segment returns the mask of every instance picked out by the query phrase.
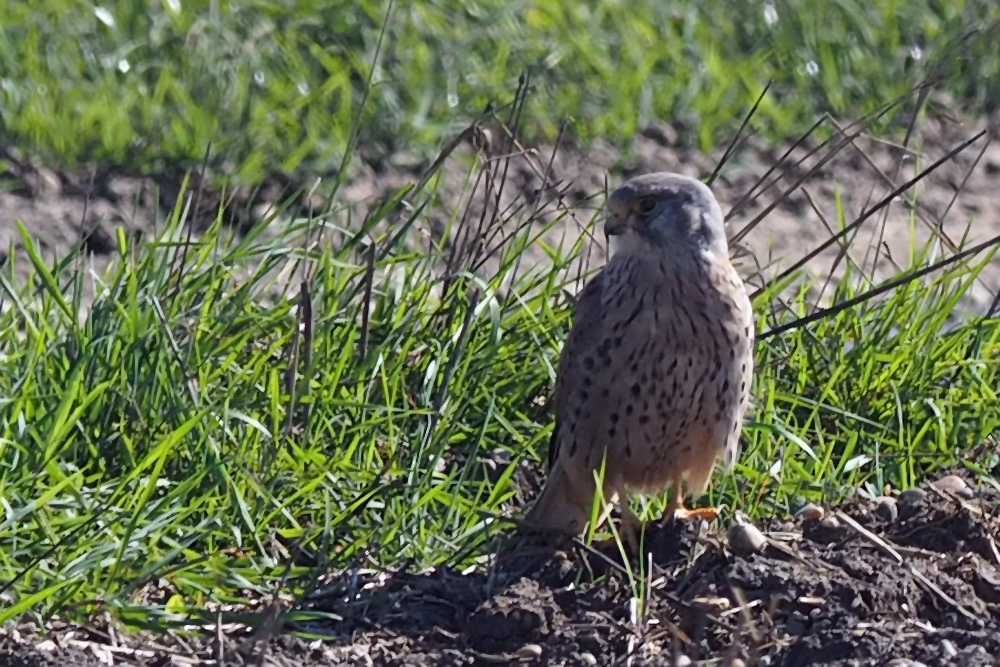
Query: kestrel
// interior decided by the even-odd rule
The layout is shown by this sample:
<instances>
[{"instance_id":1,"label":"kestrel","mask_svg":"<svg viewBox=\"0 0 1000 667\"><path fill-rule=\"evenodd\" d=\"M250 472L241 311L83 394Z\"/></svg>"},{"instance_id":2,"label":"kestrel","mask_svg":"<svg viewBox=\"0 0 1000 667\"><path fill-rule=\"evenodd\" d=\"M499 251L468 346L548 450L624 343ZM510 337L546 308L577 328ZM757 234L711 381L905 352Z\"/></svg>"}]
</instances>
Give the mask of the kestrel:
<instances>
[{"instance_id":1,"label":"kestrel","mask_svg":"<svg viewBox=\"0 0 1000 667\"><path fill-rule=\"evenodd\" d=\"M659 493L672 486L666 519L716 515L715 509L684 510L682 484L697 497L707 489L717 458L722 457L727 468L734 465L750 392L754 330L752 307L742 280L730 262L722 212L711 190L700 181L676 174L653 173L631 179L610 195L605 231L613 249L609 262L584 288L578 300L575 321L561 355L554 399L556 422L549 449L549 475L543 491L525 519L536 527L579 535L589 519L596 490L594 473L604 467L603 498L620 503L623 534L634 545L640 524L627 505L630 493Z\"/></svg>"}]
</instances>

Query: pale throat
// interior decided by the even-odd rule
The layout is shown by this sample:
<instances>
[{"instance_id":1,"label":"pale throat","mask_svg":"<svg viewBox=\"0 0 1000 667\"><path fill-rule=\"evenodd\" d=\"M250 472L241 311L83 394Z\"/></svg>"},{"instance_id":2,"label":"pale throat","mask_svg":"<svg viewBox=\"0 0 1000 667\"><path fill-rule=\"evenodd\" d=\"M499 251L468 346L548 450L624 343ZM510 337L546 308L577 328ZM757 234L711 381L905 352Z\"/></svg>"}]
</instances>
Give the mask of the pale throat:
<instances>
[{"instance_id":1,"label":"pale throat","mask_svg":"<svg viewBox=\"0 0 1000 667\"><path fill-rule=\"evenodd\" d=\"M609 257L623 256L634 256L638 257L652 255L652 249L648 241L642 238L633 229L628 229L622 234L610 237L610 250Z\"/></svg>"},{"instance_id":2,"label":"pale throat","mask_svg":"<svg viewBox=\"0 0 1000 667\"><path fill-rule=\"evenodd\" d=\"M657 263L666 262L672 265L679 265L683 266L715 262L722 258L727 258L727 253L709 245L700 245L693 248L686 244L678 242L667 245L656 245L641 236L632 229L628 229L622 234L610 237L610 246L609 259L616 258L632 258L644 262L649 261Z\"/></svg>"}]
</instances>

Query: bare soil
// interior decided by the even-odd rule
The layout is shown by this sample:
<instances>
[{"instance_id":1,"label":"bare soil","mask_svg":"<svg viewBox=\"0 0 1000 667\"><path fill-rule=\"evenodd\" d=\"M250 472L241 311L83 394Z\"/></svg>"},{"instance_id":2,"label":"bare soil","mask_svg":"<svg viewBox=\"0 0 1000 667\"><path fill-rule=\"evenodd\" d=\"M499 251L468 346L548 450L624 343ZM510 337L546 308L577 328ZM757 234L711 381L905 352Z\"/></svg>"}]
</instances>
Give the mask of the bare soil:
<instances>
[{"instance_id":1,"label":"bare soil","mask_svg":"<svg viewBox=\"0 0 1000 667\"><path fill-rule=\"evenodd\" d=\"M981 137L905 193L890 199L888 194L956 147L996 123L991 120L927 119L916 125L905 148L906 127L877 138L861 134L829 160L824 159L837 137L824 148L811 138L795 147L796 136L777 146L752 135L740 143L712 186L729 218L730 238L741 238L745 225L766 214L732 249L742 273L754 289L883 200L891 200L841 243L834 244L805 265L808 276L841 275L849 263L877 283L914 264L910 253L930 238L941 238L934 260L947 256L959 249L1000 235L1000 145ZM15 221L22 220L48 257L62 257L82 241L99 272L116 253L115 228L150 239L176 202L182 179L179 174L140 177L88 167L68 173L7 150L0 152L0 258L5 259L7 247L20 247ZM725 150L705 156L690 144L689 133L664 124L648 128L625 147L598 142L584 149L568 139L554 146L506 146L497 138L486 149L503 180L498 216L508 230L528 216L539 226L555 218L556 224L541 237L549 243L570 242L594 229L604 189L631 175L665 169L703 178L713 173ZM355 226L397 188L416 183L429 164L402 154L380 159L359 159L337 197L337 223L346 224L346 209L352 210ZM469 176L477 151L466 141L445 162L436 180L438 198L407 240L414 245L439 235L451 216L461 217L469 198L472 202L467 224L476 225L486 197L486 181L480 181L476 193L469 197ZM302 184L273 180L257 190L234 189L224 195L201 186L195 176L187 192L198 194L192 204L195 233L214 219L223 198L228 205L226 222L241 230L267 215L276 202ZM990 306L1000 288L1000 260L989 265L963 303L964 308L980 313ZM523 270L547 264L549 255L537 244L526 254ZM320 195L301 199L289 214L324 210ZM566 216L566 209L582 202L584 207ZM17 263L22 274L29 269L22 257ZM599 232L594 242L599 251L603 241ZM493 128L492 137L502 136L502 129ZM754 189L762 178L766 187Z\"/></svg>"},{"instance_id":2,"label":"bare soil","mask_svg":"<svg viewBox=\"0 0 1000 667\"><path fill-rule=\"evenodd\" d=\"M761 552L734 551L727 533L694 521L670 528L652 524L647 528L645 557L623 559L615 547L548 543L537 536L513 529L503 534L490 565L466 574L442 566L430 572L348 571L308 598L301 608L336 613L341 622L315 622L290 628L327 636L327 641L307 641L285 633L264 641L248 630L190 632L164 637L117 637L114 649L108 630L64 629L46 636L7 628L0 640L0 665L97 665L107 655L117 664L210 664L221 655L224 664L327 665L710 665L832 666L837 665L994 665L1000 655L1000 494L992 484L975 484L971 476L958 472L970 485L961 492L932 485L899 494L890 512L882 501L856 497L840 508L826 508L824 520L814 516L770 520L758 525L768 540ZM189 662L170 661L184 655Z\"/></svg>"},{"instance_id":3,"label":"bare soil","mask_svg":"<svg viewBox=\"0 0 1000 667\"><path fill-rule=\"evenodd\" d=\"M578 546L551 551L521 535L508 538L489 572L465 575L445 569L423 574L373 574L354 585L328 591L330 600L316 605L342 615L341 638L368 665L440 664L647 665L707 664L816 665L880 665L893 659L914 660L930 665L988 665L1000 654L1000 556L996 548L998 493L990 486L967 501L934 486L911 491L895 503L896 517L879 510L879 502L858 497L842 507L836 524L829 520L838 510L826 510L827 519L770 520L760 526L769 542L761 553L735 553L725 534L695 524L647 529L648 556L623 565L616 548L585 549Z\"/></svg>"}]
</instances>

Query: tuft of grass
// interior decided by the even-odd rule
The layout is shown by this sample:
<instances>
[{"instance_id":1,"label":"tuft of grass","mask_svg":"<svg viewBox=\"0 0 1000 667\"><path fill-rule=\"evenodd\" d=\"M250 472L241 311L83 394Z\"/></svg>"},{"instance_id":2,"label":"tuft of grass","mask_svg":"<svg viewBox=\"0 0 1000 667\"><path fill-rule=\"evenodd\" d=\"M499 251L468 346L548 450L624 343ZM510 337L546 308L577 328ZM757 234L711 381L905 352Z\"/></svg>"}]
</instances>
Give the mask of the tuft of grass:
<instances>
[{"instance_id":1,"label":"tuft of grass","mask_svg":"<svg viewBox=\"0 0 1000 667\"><path fill-rule=\"evenodd\" d=\"M252 609L278 590L300 597L324 574L349 569L476 565L484 558L482 540L500 527L490 516L522 509L525 470L542 465L551 425L545 406L573 309L564 294L588 262L587 240L546 246L552 266L527 270L519 266L529 244L538 243L537 205L504 222L505 242L479 273L467 270L484 259L475 242L449 257L449 242L467 238L457 222L424 250L401 242L406 230L430 218L437 201L428 185L404 193L410 206L385 205L351 228L346 213L333 207L314 218L263 222L239 237L223 224L226 213L189 244L184 197L153 242L138 242L118 233L118 260L100 275L78 254L49 265L22 228L32 272L23 283L12 265L0 277L0 507L0 621L26 613L43 623L54 616L79 621L104 608L134 627L160 627L213 618L221 603ZM710 501L755 515L792 510L805 501L836 499L859 487L907 486L923 475L961 460L1000 425L1000 318L952 322L952 310L990 255L759 343L753 392L757 405L745 432L744 452L732 476L717 475ZM776 287L755 299L760 330L810 312L807 284L789 304ZM854 298L863 283L849 274L837 287L834 304ZM96 288L93 304L83 310L80 297L89 281ZM227 611L225 618L259 624L259 616ZM982 470L998 462L982 458L966 464ZM580 209L574 214L593 225L596 214ZM664 498L647 503L662 512Z\"/></svg>"},{"instance_id":2,"label":"tuft of grass","mask_svg":"<svg viewBox=\"0 0 1000 667\"><path fill-rule=\"evenodd\" d=\"M48 0L44 3L4 3L0 10L0 123L6 142L72 165L82 160L141 172L200 163L206 145L213 145L218 169L252 184L269 175L334 173L355 128L360 144L370 156L434 146L451 134L464 113L505 97L522 70L530 71L534 92L526 114L528 135L552 139L566 116L578 137L627 140L653 120L681 123L705 151L727 137L768 80L776 83L755 114L759 131L777 137L799 132L823 112L856 116L871 110L875 102L895 98L919 80L933 78L970 113L988 109L1000 93L1000 57L996 29L1000 6L987 0L802 3L779 0L749 4L743 0L662 3L656 0L579 2L568 1L428 0L417 2L300 0L292 7L282 1L168 0L157 2ZM365 94L370 96L360 127L354 124L353 111ZM372 72L375 52L383 52Z\"/></svg>"}]
</instances>

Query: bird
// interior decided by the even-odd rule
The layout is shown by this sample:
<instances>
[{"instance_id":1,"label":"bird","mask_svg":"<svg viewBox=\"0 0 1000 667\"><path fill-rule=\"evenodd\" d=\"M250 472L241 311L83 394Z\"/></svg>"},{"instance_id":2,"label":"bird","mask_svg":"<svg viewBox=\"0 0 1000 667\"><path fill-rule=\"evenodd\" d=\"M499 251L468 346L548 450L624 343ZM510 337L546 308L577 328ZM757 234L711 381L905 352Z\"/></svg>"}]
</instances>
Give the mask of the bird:
<instances>
[{"instance_id":1,"label":"bird","mask_svg":"<svg viewBox=\"0 0 1000 667\"><path fill-rule=\"evenodd\" d=\"M533 529L580 535L589 522L597 489L596 473L603 471L601 489L605 502L619 504L623 537L635 546L642 524L629 507L629 497L635 493L658 494L671 489L664 522L696 517L712 520L718 516L717 508L685 509L683 486L693 497L705 494L719 458L731 470L738 457L740 438L750 399L753 365L754 323L752 305L745 286L730 260L723 213L711 189L700 180L674 173L656 172L629 178L608 197L604 229L611 251L606 265L581 289L573 323L560 355L552 405L556 417L548 452L548 473L541 492L523 519Z\"/></svg>"}]
</instances>

